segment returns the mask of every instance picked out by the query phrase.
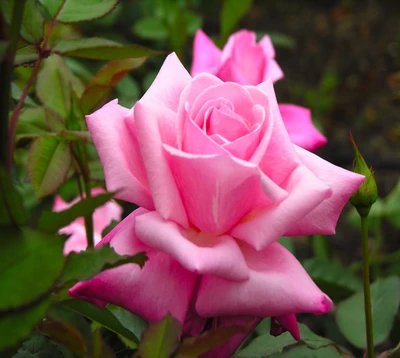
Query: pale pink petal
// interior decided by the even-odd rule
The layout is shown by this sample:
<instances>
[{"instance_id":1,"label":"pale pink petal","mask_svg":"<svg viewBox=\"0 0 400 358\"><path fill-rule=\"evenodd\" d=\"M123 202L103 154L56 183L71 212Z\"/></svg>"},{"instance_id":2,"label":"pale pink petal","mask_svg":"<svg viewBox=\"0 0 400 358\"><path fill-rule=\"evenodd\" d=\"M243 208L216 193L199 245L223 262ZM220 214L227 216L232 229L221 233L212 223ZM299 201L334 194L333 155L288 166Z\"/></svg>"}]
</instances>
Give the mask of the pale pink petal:
<instances>
[{"instance_id":1,"label":"pale pink petal","mask_svg":"<svg viewBox=\"0 0 400 358\"><path fill-rule=\"evenodd\" d=\"M175 182L166 158L164 152L160 130L160 123L167 120L166 115L173 116L171 111L169 111L159 104L153 102L151 105L138 101L134 107L135 123L141 150L145 166L149 180L149 184L155 207L158 213L165 219L174 221L185 227L188 227L187 217L181 199L180 194Z\"/></svg>"},{"instance_id":2,"label":"pale pink petal","mask_svg":"<svg viewBox=\"0 0 400 358\"><path fill-rule=\"evenodd\" d=\"M233 55L234 50L236 46L240 46L242 47L246 45L246 44L250 45L254 45L256 42L256 36L254 32L248 30L242 29L233 34L229 37L227 42L222 51L222 59L223 63L225 61Z\"/></svg>"},{"instance_id":3,"label":"pale pink petal","mask_svg":"<svg viewBox=\"0 0 400 358\"><path fill-rule=\"evenodd\" d=\"M295 314L291 313L276 317L271 317L271 327L270 334L276 336L280 335L281 334L285 331L289 331L295 340L299 341L301 337L300 338L300 334L297 321Z\"/></svg>"},{"instance_id":4,"label":"pale pink petal","mask_svg":"<svg viewBox=\"0 0 400 358\"><path fill-rule=\"evenodd\" d=\"M164 62L157 76L151 86L140 100L141 103L151 106L165 107L175 112L177 112L182 91L191 81L192 79L190 75L179 60L175 53L170 53Z\"/></svg>"},{"instance_id":5,"label":"pale pink petal","mask_svg":"<svg viewBox=\"0 0 400 358\"><path fill-rule=\"evenodd\" d=\"M288 196L281 202L271 204L264 207L251 213L242 219L240 223L231 230L229 234L234 237L244 241L258 250L263 249L277 240L291 229L296 223L307 215L318 205L329 197L331 193L330 187L312 173L306 166L300 165L292 172L286 182L282 183L282 187L288 192Z\"/></svg>"},{"instance_id":6,"label":"pale pink petal","mask_svg":"<svg viewBox=\"0 0 400 358\"><path fill-rule=\"evenodd\" d=\"M189 154L168 146L164 145L170 165L190 222L203 232L215 235L223 234L236 225L239 220L245 215L258 207L280 201L286 196L286 192L269 180L264 181L260 174L259 169L256 165L229 156L209 155L197 155ZM267 197L266 192L272 196Z\"/></svg>"},{"instance_id":7,"label":"pale pink petal","mask_svg":"<svg viewBox=\"0 0 400 358\"><path fill-rule=\"evenodd\" d=\"M152 212L136 217L136 235L142 242L155 249L168 254L188 270L198 274L209 274L231 280L244 280L248 278L247 266L240 249L235 240L227 235L217 237L205 234L194 229L183 229L173 222L164 220L157 212Z\"/></svg>"},{"instance_id":8,"label":"pale pink petal","mask_svg":"<svg viewBox=\"0 0 400 358\"><path fill-rule=\"evenodd\" d=\"M269 36L268 35L264 35L263 37L258 43L262 48L264 53L267 58L271 59L275 58L275 50L271 40Z\"/></svg>"},{"instance_id":9,"label":"pale pink petal","mask_svg":"<svg viewBox=\"0 0 400 358\"><path fill-rule=\"evenodd\" d=\"M242 282L229 281L212 276L203 276L197 297L196 308L200 316L207 317L234 315L247 315L259 317L280 316L294 313L307 312L318 314L326 313L333 307L332 301L318 288L298 261L291 253L278 243L274 243L262 251L256 251L247 245L242 248L247 260L250 270L250 279Z\"/></svg>"},{"instance_id":10,"label":"pale pink petal","mask_svg":"<svg viewBox=\"0 0 400 358\"><path fill-rule=\"evenodd\" d=\"M214 318L215 323L214 323L216 328L221 327L239 326L243 326L247 328L243 333L239 333L235 335L227 341L221 345L206 353L200 356L200 358L212 358L216 357L221 358L227 358L232 357L235 352L243 342L259 323L261 319L251 316L234 316L230 317L218 317Z\"/></svg>"},{"instance_id":11,"label":"pale pink petal","mask_svg":"<svg viewBox=\"0 0 400 358\"><path fill-rule=\"evenodd\" d=\"M327 140L314 126L311 119L311 111L307 108L302 107L290 104L280 104L279 108L284 124L293 143L309 151L313 151L325 144L326 144Z\"/></svg>"},{"instance_id":12,"label":"pale pink petal","mask_svg":"<svg viewBox=\"0 0 400 358\"><path fill-rule=\"evenodd\" d=\"M250 85L249 81L246 76L242 71L237 63L231 58L229 58L221 65L216 75L217 76L225 82L234 82L243 85Z\"/></svg>"},{"instance_id":13,"label":"pale pink petal","mask_svg":"<svg viewBox=\"0 0 400 358\"><path fill-rule=\"evenodd\" d=\"M329 198L323 201L309 213L300 220L293 222L293 224L285 233L285 235L293 236L298 235L323 234L334 234L337 221L344 206L351 196L357 189L364 179L364 176L352 172L336 166L309 152L301 148L296 146L296 150L299 155L302 162L312 172L323 182L331 188L332 194Z\"/></svg>"},{"instance_id":14,"label":"pale pink petal","mask_svg":"<svg viewBox=\"0 0 400 358\"><path fill-rule=\"evenodd\" d=\"M150 209L154 208L151 196L148 190L148 185L140 153L137 146L137 139L131 136L126 123L129 110L119 105L116 100L110 102L97 111L86 117L87 124L100 157L104 170L107 187L108 191L117 191L116 198L134 203L140 206Z\"/></svg>"},{"instance_id":15,"label":"pale pink petal","mask_svg":"<svg viewBox=\"0 0 400 358\"><path fill-rule=\"evenodd\" d=\"M253 163L258 163L262 171L276 183L279 185L286 180L291 173L300 163L298 156L295 151L281 117L275 95L274 88L270 79L255 87L245 86L255 102L269 109L266 120L271 122L273 136L272 134L270 138L263 138L260 143L259 147L255 152L250 160Z\"/></svg>"},{"instance_id":16,"label":"pale pink petal","mask_svg":"<svg viewBox=\"0 0 400 358\"><path fill-rule=\"evenodd\" d=\"M221 62L221 51L205 33L201 29L197 30L194 38L193 51L193 57L191 71L191 75L195 76L198 74L203 72L215 74L216 73Z\"/></svg>"},{"instance_id":17,"label":"pale pink petal","mask_svg":"<svg viewBox=\"0 0 400 358\"><path fill-rule=\"evenodd\" d=\"M80 282L69 290L70 297L87 300L103 308L106 303L112 303L122 307L148 321L153 322L160 320L168 313L183 323L186 315L196 279L196 275L188 271L168 255L160 251L154 250L139 241L135 234L135 218L142 214L144 210L137 210L120 223L110 234L111 240L107 237L103 240L106 244L109 240L112 247L120 254L127 254L132 255L145 250L149 259L141 270L138 265L128 264L112 269L104 271L88 281Z\"/></svg>"},{"instance_id":18,"label":"pale pink petal","mask_svg":"<svg viewBox=\"0 0 400 358\"><path fill-rule=\"evenodd\" d=\"M86 232L84 224L77 224L74 223L60 230L58 234L71 234L65 242L63 252L64 255L68 255L71 252L78 252L86 250L87 246L88 246ZM101 235L94 231L93 236L95 245L101 241Z\"/></svg>"},{"instance_id":19,"label":"pale pink petal","mask_svg":"<svg viewBox=\"0 0 400 358\"><path fill-rule=\"evenodd\" d=\"M62 196L56 196L54 200L53 209L53 211L57 212L62 211L68 209L71 205L70 203L66 203L61 197Z\"/></svg>"},{"instance_id":20,"label":"pale pink petal","mask_svg":"<svg viewBox=\"0 0 400 358\"><path fill-rule=\"evenodd\" d=\"M272 81L274 83L283 78L284 78L284 74L282 70L278 64L274 59L270 59L267 63L265 67L263 77L263 81L264 81L270 78Z\"/></svg>"}]
</instances>

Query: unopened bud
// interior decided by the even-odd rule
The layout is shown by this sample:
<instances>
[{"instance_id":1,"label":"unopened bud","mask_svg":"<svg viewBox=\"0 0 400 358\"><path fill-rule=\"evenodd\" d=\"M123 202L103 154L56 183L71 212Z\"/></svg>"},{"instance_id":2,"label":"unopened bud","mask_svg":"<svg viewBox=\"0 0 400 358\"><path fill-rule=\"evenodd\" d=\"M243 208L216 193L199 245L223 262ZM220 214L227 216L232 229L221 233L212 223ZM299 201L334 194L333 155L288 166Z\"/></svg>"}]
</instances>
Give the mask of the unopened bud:
<instances>
[{"instance_id":1,"label":"unopened bud","mask_svg":"<svg viewBox=\"0 0 400 358\"><path fill-rule=\"evenodd\" d=\"M354 149L355 157L353 164L353 171L366 177L355 193L351 196L350 201L352 205L356 208L360 216L366 217L370 210L373 203L377 200L378 196L378 191L374 177L372 169L368 167L364 159L360 153L357 147L351 134L350 135L350 140Z\"/></svg>"}]
</instances>

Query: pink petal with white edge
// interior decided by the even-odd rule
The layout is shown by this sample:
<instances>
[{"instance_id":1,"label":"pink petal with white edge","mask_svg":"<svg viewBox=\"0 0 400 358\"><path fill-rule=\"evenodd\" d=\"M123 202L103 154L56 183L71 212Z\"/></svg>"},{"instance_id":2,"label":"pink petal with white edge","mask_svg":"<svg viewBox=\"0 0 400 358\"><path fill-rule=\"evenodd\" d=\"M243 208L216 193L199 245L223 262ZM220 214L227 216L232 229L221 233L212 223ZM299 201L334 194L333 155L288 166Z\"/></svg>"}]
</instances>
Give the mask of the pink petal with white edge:
<instances>
[{"instance_id":1,"label":"pink petal with white edge","mask_svg":"<svg viewBox=\"0 0 400 358\"><path fill-rule=\"evenodd\" d=\"M136 217L136 235L142 242L155 249L163 252L169 255L176 260L188 270L198 274L209 274L230 280L244 280L248 278L248 271L247 266L240 249L235 240L227 235L217 237L205 234L194 229L183 229L171 221L166 221L155 212L151 212Z\"/></svg>"},{"instance_id":2,"label":"pink petal with white edge","mask_svg":"<svg viewBox=\"0 0 400 358\"><path fill-rule=\"evenodd\" d=\"M309 151L313 151L327 143L327 140L317 129L313 124L311 118L311 111L307 108L302 107L290 104L280 104L279 108L283 121L288 132L289 136L293 143Z\"/></svg>"},{"instance_id":3,"label":"pink petal with white edge","mask_svg":"<svg viewBox=\"0 0 400 358\"><path fill-rule=\"evenodd\" d=\"M180 194L176 185L164 152L160 129L160 123L164 121L164 127L169 123L174 126L173 117L173 112L167 110L161 105L156 103L148 104L138 101L134 107L135 123L143 159L149 180L149 184L155 207L158 213L165 219L174 221L184 227L188 227L188 222L184 207L181 200ZM169 114L170 118L165 118Z\"/></svg>"},{"instance_id":4,"label":"pink petal with white edge","mask_svg":"<svg viewBox=\"0 0 400 358\"><path fill-rule=\"evenodd\" d=\"M139 209L125 219L109 234L111 239L106 237L100 244L109 242L119 254L127 254L132 255L145 250L149 259L141 270L138 265L128 264L112 269L104 271L88 281L80 282L69 290L70 297L87 300L103 308L106 303L112 303L122 307L150 322L161 320L168 312L175 318L183 323L186 315L197 276L185 269L168 255L150 248L138 240L135 234L135 218L144 213Z\"/></svg>"},{"instance_id":5,"label":"pink petal with white edge","mask_svg":"<svg viewBox=\"0 0 400 358\"><path fill-rule=\"evenodd\" d=\"M221 63L221 51L205 33L201 29L197 30L194 38L193 51L193 59L192 63L191 74L193 77L200 73L204 72L209 73L215 74L217 71Z\"/></svg>"},{"instance_id":6,"label":"pink petal with white edge","mask_svg":"<svg viewBox=\"0 0 400 358\"><path fill-rule=\"evenodd\" d=\"M286 180L291 173L300 163L298 156L294 149L280 114L273 86L270 79L255 87L245 86L255 102L268 108L267 117L267 121L271 122L272 129L272 133L270 137L262 138L259 147L253 155L250 161L258 164L263 172L275 182L279 185Z\"/></svg>"},{"instance_id":7,"label":"pink petal with white edge","mask_svg":"<svg viewBox=\"0 0 400 358\"><path fill-rule=\"evenodd\" d=\"M287 191L288 195L282 202L266 206L249 214L248 216L243 218L241 222L231 230L229 234L233 237L242 240L258 250L264 249L272 243L276 241L293 227L300 220L312 211L315 207L328 198L331 194L330 188L310 171L306 166L300 164L292 173L282 187Z\"/></svg>"},{"instance_id":8,"label":"pink petal with white edge","mask_svg":"<svg viewBox=\"0 0 400 358\"><path fill-rule=\"evenodd\" d=\"M318 288L298 261L291 253L278 243L274 243L262 251L256 251L246 244L242 248L250 270L250 277L248 281L238 282L225 280L212 276L203 276L197 297L196 308L200 316L207 317L234 315L247 315L259 317L281 316L293 313L308 312L318 314L327 313L333 306L332 301Z\"/></svg>"},{"instance_id":9,"label":"pink petal with white edge","mask_svg":"<svg viewBox=\"0 0 400 358\"><path fill-rule=\"evenodd\" d=\"M126 124L126 117L129 113L128 109L118 105L117 100L110 102L97 111L86 117L87 124L100 157L104 170L107 187L108 191L118 191L115 197L119 199L134 203L148 209L153 209L154 207L151 196L148 190L147 180L140 153L137 146L137 140L131 136Z\"/></svg>"},{"instance_id":10,"label":"pink petal with white edge","mask_svg":"<svg viewBox=\"0 0 400 358\"><path fill-rule=\"evenodd\" d=\"M318 234L335 234L335 227L342 210L344 206L351 196L358 188L364 179L364 176L352 172L336 166L326 161L312 153L296 146L296 150L299 155L302 162L312 172L323 182L331 188L332 194L329 198L323 201L309 213L300 220L295 222L284 234L290 236Z\"/></svg>"},{"instance_id":11,"label":"pink petal with white edge","mask_svg":"<svg viewBox=\"0 0 400 358\"><path fill-rule=\"evenodd\" d=\"M151 86L140 100L141 103L151 106L158 105L156 106L165 107L175 112L177 112L180 100L180 97L183 89L191 82L192 78L179 60L175 53L170 53L164 62L157 76Z\"/></svg>"},{"instance_id":12,"label":"pink petal with white edge","mask_svg":"<svg viewBox=\"0 0 400 358\"><path fill-rule=\"evenodd\" d=\"M256 208L283 200L288 194L274 183L261 175L259 169L256 165L240 160L230 156L210 155L209 156L188 154L166 145L164 146L170 165L190 222L203 232L214 235L219 235L223 234L236 225L241 218ZM271 194L269 198L265 193Z\"/></svg>"}]
</instances>

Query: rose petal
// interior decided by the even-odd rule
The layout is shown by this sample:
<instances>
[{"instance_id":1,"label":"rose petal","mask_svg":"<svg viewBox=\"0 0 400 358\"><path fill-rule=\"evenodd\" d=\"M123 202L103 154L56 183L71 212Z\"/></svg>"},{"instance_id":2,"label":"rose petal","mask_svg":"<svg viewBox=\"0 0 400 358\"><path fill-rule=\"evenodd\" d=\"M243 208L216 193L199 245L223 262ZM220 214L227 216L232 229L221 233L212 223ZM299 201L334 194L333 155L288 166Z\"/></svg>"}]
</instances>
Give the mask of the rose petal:
<instances>
[{"instance_id":1,"label":"rose petal","mask_svg":"<svg viewBox=\"0 0 400 358\"><path fill-rule=\"evenodd\" d=\"M316 286L302 266L292 254L278 243L274 243L262 251L256 251L247 245L242 248L250 269L250 277L248 281L238 282L225 280L212 276L203 276L200 287L196 304L196 308L200 316L209 317L232 315L249 315L258 317L279 316L293 313L308 312L319 314L328 312L333 306L332 301Z\"/></svg>"},{"instance_id":2,"label":"rose petal","mask_svg":"<svg viewBox=\"0 0 400 358\"><path fill-rule=\"evenodd\" d=\"M174 116L172 112L167 110L162 106L154 104L149 105L140 101L135 104L134 110L136 129L138 133L139 142L145 166L149 180L149 184L155 207L157 211L162 217L176 222L184 227L188 227L187 217L177 188L163 150L159 123L163 122L164 127L168 125L173 126L174 124L173 120Z\"/></svg>"},{"instance_id":3,"label":"rose petal","mask_svg":"<svg viewBox=\"0 0 400 358\"><path fill-rule=\"evenodd\" d=\"M142 242L155 249L164 252L172 257L188 270L198 274L210 274L230 280L243 280L248 279L247 266L240 249L235 240L227 235L216 237L199 232L193 229L183 229L171 221L166 221L155 212L151 212L146 214L141 215L136 218L136 235Z\"/></svg>"},{"instance_id":4,"label":"rose petal","mask_svg":"<svg viewBox=\"0 0 400 358\"><path fill-rule=\"evenodd\" d=\"M273 202L282 200L286 196L286 192L267 178L263 178L260 174L259 168L255 165L230 156L198 155L189 154L168 146L164 145L170 165L190 222L203 232L214 235L223 234L236 225L242 217L254 209L263 205L267 205ZM267 197L266 192L272 196Z\"/></svg>"},{"instance_id":5,"label":"rose petal","mask_svg":"<svg viewBox=\"0 0 400 358\"><path fill-rule=\"evenodd\" d=\"M182 91L186 85L187 85L193 80L182 64L175 53L171 53L166 59L153 83L140 100L141 103L151 106L158 105L156 106L165 107L177 113L178 108Z\"/></svg>"},{"instance_id":6,"label":"rose petal","mask_svg":"<svg viewBox=\"0 0 400 358\"><path fill-rule=\"evenodd\" d=\"M280 316L271 318L271 335L277 336L284 332L282 332L278 334L273 334L272 329L272 325L274 321L275 320L276 320L275 324L279 324L283 329L289 331L293 338L298 341L301 339L297 321L295 314L292 313Z\"/></svg>"},{"instance_id":7,"label":"rose petal","mask_svg":"<svg viewBox=\"0 0 400 358\"><path fill-rule=\"evenodd\" d=\"M234 82L243 85L249 85L249 79L242 72L237 63L231 58L228 59L223 62L223 65L221 65L216 75L221 79L226 82Z\"/></svg>"},{"instance_id":8,"label":"rose petal","mask_svg":"<svg viewBox=\"0 0 400 358\"><path fill-rule=\"evenodd\" d=\"M215 74L219 67L221 62L221 51L205 33L200 29L198 29L195 34L193 48L193 59L191 71L191 74L193 77L202 72L205 72Z\"/></svg>"},{"instance_id":9,"label":"rose petal","mask_svg":"<svg viewBox=\"0 0 400 358\"><path fill-rule=\"evenodd\" d=\"M320 180L308 169L304 166L300 165L292 173L282 187L287 191L288 195L282 202L271 204L264 207L249 214L248 217L243 218L241 222L231 230L230 235L244 241L258 250L263 249L278 239L286 233L300 220L314 209L315 207L328 198L331 193L330 187Z\"/></svg>"},{"instance_id":10,"label":"rose petal","mask_svg":"<svg viewBox=\"0 0 400 358\"><path fill-rule=\"evenodd\" d=\"M122 307L150 322L161 320L168 312L175 318L183 322L187 311L196 279L196 275L191 273L185 269L168 255L148 247L139 241L135 235L135 218L142 214L144 210L137 210L120 223L109 235L111 236L111 244L119 254L127 254L132 255L145 250L149 259L141 270L138 265L128 264L112 269L104 271L88 281L80 282L68 291L71 297L90 301L103 308L106 303L112 303ZM107 243L110 239L106 237L103 241Z\"/></svg>"},{"instance_id":11,"label":"rose petal","mask_svg":"<svg viewBox=\"0 0 400 358\"><path fill-rule=\"evenodd\" d=\"M72 252L78 252L86 250L88 244L86 236L86 231L83 223L73 223L63 228L57 233L67 235L71 234L65 242L63 252L64 255L67 255ZM100 233L95 232L93 233L94 243L96 244L101 241L101 237Z\"/></svg>"},{"instance_id":12,"label":"rose petal","mask_svg":"<svg viewBox=\"0 0 400 358\"><path fill-rule=\"evenodd\" d=\"M295 144L310 151L313 151L325 144L327 140L315 127L312 122L310 109L290 104L280 104L279 108L282 118L291 140Z\"/></svg>"},{"instance_id":13,"label":"rose petal","mask_svg":"<svg viewBox=\"0 0 400 358\"><path fill-rule=\"evenodd\" d=\"M148 190L148 186L146 174L144 170L143 163L140 152L137 145L137 139L131 136L126 124L127 116L130 112L123 107L118 105L116 100L110 102L97 111L86 117L87 124L100 157L104 170L107 187L108 191L117 191L116 198L134 203L140 206L150 209L154 208L151 196Z\"/></svg>"},{"instance_id":14,"label":"rose petal","mask_svg":"<svg viewBox=\"0 0 400 358\"><path fill-rule=\"evenodd\" d=\"M340 214L344 206L351 196L357 189L364 179L364 176L352 172L336 166L326 161L312 153L296 146L296 150L305 166L319 178L323 182L331 188L332 194L329 198L323 201L304 217L300 220L293 222L293 225L286 231L285 235L294 236L299 235L322 234L335 234L335 227Z\"/></svg>"}]
</instances>

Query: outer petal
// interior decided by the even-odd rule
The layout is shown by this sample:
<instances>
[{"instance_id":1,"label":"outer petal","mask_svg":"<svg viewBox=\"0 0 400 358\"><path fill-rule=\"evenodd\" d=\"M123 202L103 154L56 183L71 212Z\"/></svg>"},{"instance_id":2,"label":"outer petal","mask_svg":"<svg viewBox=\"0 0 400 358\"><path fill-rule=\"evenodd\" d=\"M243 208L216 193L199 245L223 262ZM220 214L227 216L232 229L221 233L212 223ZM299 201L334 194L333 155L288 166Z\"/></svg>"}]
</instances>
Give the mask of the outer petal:
<instances>
[{"instance_id":1,"label":"outer petal","mask_svg":"<svg viewBox=\"0 0 400 358\"><path fill-rule=\"evenodd\" d=\"M294 256L277 242L262 251L256 251L247 245L243 247L250 270L250 279L243 282L228 281L212 276L203 276L196 304L196 308L200 316L209 317L232 315L249 315L259 317L280 316L292 313L309 312L320 314L325 313L331 309L333 305L331 300L325 294L320 291Z\"/></svg>"},{"instance_id":2,"label":"outer petal","mask_svg":"<svg viewBox=\"0 0 400 358\"><path fill-rule=\"evenodd\" d=\"M149 180L150 189L153 197L155 207L157 211L163 218L172 220L187 228L188 223L185 211L177 188L163 149L162 132L161 124L164 120L164 128L169 122L171 127L174 125L172 112L155 103L150 105L139 101L134 108L136 128L145 166Z\"/></svg>"},{"instance_id":3,"label":"outer petal","mask_svg":"<svg viewBox=\"0 0 400 358\"><path fill-rule=\"evenodd\" d=\"M169 312L177 319L183 323L186 315L196 279L196 275L191 273L185 269L168 255L150 248L139 241L135 234L135 218L144 212L139 209L125 219L100 244L110 242L112 247L120 254L127 254L132 255L145 250L149 258L142 270L136 264L128 264L102 272L89 281L81 282L69 290L69 294L75 298L87 300L96 304L100 307L104 307L106 303L112 303L122 307L150 322L158 321Z\"/></svg>"},{"instance_id":4,"label":"outer petal","mask_svg":"<svg viewBox=\"0 0 400 358\"><path fill-rule=\"evenodd\" d=\"M191 75L194 76L198 74L203 72L215 74L220 66L221 60L221 51L205 33L200 29L196 33L194 38L193 51L193 58L192 62Z\"/></svg>"},{"instance_id":5,"label":"outer petal","mask_svg":"<svg viewBox=\"0 0 400 358\"><path fill-rule=\"evenodd\" d=\"M230 235L246 242L258 250L264 249L280 237L286 233L318 205L329 197L331 193L329 186L320 180L308 169L305 166L301 165L293 171L287 182L283 183L283 187L288 193L288 197L281 202L266 206L251 213L246 217L235 227L231 230Z\"/></svg>"},{"instance_id":6,"label":"outer petal","mask_svg":"<svg viewBox=\"0 0 400 358\"><path fill-rule=\"evenodd\" d=\"M82 223L73 223L62 229L58 232L61 234L71 234L69 238L65 242L63 252L64 255L68 255L71 252L77 252L84 251L87 247L87 241L85 228ZM95 244L101 241L101 234L94 232L94 240Z\"/></svg>"},{"instance_id":7,"label":"outer petal","mask_svg":"<svg viewBox=\"0 0 400 358\"><path fill-rule=\"evenodd\" d=\"M296 146L296 150L305 166L307 166L320 180L328 185L332 191L331 197L323 201L313 210L300 220L294 223L284 234L290 236L317 234L334 234L337 221L344 206L351 196L357 189L364 179L364 176L352 172L336 166L322 159L314 154Z\"/></svg>"},{"instance_id":8,"label":"outer petal","mask_svg":"<svg viewBox=\"0 0 400 358\"><path fill-rule=\"evenodd\" d=\"M168 159L190 222L203 232L214 235L224 234L235 225L246 214L258 207L280 201L286 196L286 192L266 177L261 174L257 166L230 156L212 155L207 156L188 154L171 147L163 145L168 155Z\"/></svg>"},{"instance_id":9,"label":"outer petal","mask_svg":"<svg viewBox=\"0 0 400 358\"><path fill-rule=\"evenodd\" d=\"M271 325L270 334L276 336L281 335L284 331L288 330L293 337L293 338L299 341L301 337L300 338L300 334L297 321L295 314L291 313L289 314L284 315L277 317L272 317L271 320Z\"/></svg>"},{"instance_id":10,"label":"outer petal","mask_svg":"<svg viewBox=\"0 0 400 358\"><path fill-rule=\"evenodd\" d=\"M209 274L231 280L244 280L248 278L248 271L246 263L240 249L235 240L227 235L216 237L210 236L193 229L183 229L171 221L166 221L156 212L152 212L141 215L136 218L136 234L139 239L150 247L168 254L175 259L188 270L198 274Z\"/></svg>"},{"instance_id":11,"label":"outer petal","mask_svg":"<svg viewBox=\"0 0 400 358\"><path fill-rule=\"evenodd\" d=\"M279 108L284 124L293 143L307 150L312 151L327 143L327 140L315 127L312 122L310 109L290 104L280 104Z\"/></svg>"},{"instance_id":12,"label":"outer petal","mask_svg":"<svg viewBox=\"0 0 400 358\"><path fill-rule=\"evenodd\" d=\"M177 57L175 53L171 53L164 62L156 78L151 86L140 100L140 102L151 106L163 106L175 112L177 112L181 94L185 86L189 84L192 79L191 77Z\"/></svg>"},{"instance_id":13,"label":"outer petal","mask_svg":"<svg viewBox=\"0 0 400 358\"><path fill-rule=\"evenodd\" d=\"M87 124L98 152L104 169L107 186L108 191L118 191L116 197L122 200L132 202L140 206L150 209L154 207L148 188L147 180L140 153L137 146L137 139L131 136L126 124L126 117L129 111L123 107L118 105L116 100L110 102L97 111L86 117Z\"/></svg>"}]
</instances>

